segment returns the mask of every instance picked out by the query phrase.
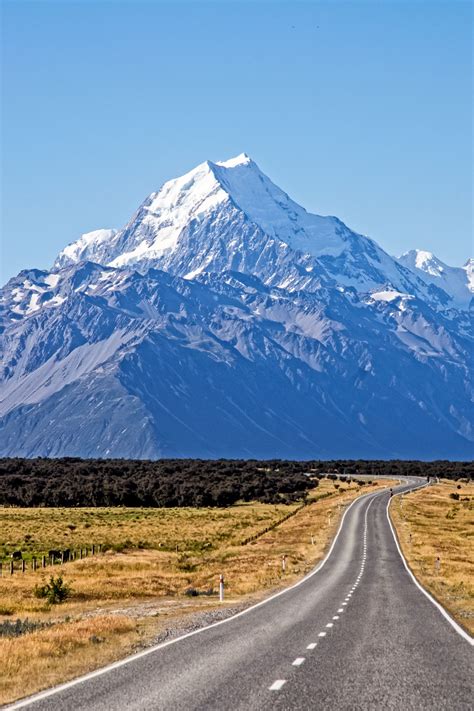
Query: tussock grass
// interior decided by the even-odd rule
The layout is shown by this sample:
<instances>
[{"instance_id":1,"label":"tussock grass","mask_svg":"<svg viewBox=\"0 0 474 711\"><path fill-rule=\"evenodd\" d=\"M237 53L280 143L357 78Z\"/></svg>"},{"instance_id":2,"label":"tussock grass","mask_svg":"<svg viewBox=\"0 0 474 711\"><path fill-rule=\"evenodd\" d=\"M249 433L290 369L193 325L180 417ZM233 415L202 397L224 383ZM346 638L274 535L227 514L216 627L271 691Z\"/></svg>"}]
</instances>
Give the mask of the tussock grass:
<instances>
[{"instance_id":1,"label":"tussock grass","mask_svg":"<svg viewBox=\"0 0 474 711\"><path fill-rule=\"evenodd\" d=\"M426 589L452 614L454 618L472 634L474 633L474 483L441 480L438 484L401 497L396 497L391 506L391 516L397 532L402 550L413 572ZM454 500L450 494L459 494L459 500ZM436 561L439 556L440 562L438 571Z\"/></svg>"},{"instance_id":2,"label":"tussock grass","mask_svg":"<svg viewBox=\"0 0 474 711\"><path fill-rule=\"evenodd\" d=\"M115 658L120 651L128 648L130 644L139 639L139 633L134 622L123 616L102 616L73 622L63 622L46 629L33 632L17 638L0 638L0 657L2 661L2 673L0 677L0 698L5 702L25 695L35 690L49 687L70 676L84 673L94 666L105 664Z\"/></svg>"},{"instance_id":3,"label":"tussock grass","mask_svg":"<svg viewBox=\"0 0 474 711\"><path fill-rule=\"evenodd\" d=\"M51 606L34 596L33 589L51 574L51 570L21 573L0 578L0 619L29 618L36 621L54 623L49 627L18 638L0 640L0 656L10 662L3 670L0 703L29 694L90 670L131 652L173 621L192 611L219 606L217 598L219 574L224 572L226 584L226 605L232 605L247 598L258 599L270 591L290 584L309 571L324 554L336 530L345 506L358 495L390 484L385 481L361 488L358 484L344 485L337 489L332 481L324 480L310 495L311 503L277 526L246 545L240 542L283 518L299 505L243 504L224 509L0 509L1 530L15 547L29 534L38 546L60 548L69 538L71 522L80 531L82 522L89 522L85 540L99 542L107 540L119 547L126 542L132 542L121 552L114 551L55 567L73 591L64 604ZM213 588L215 594L188 598L185 592L191 589L204 593ZM282 571L282 555L286 557L286 572ZM138 548L139 541L148 541L144 548Z\"/></svg>"}]
</instances>

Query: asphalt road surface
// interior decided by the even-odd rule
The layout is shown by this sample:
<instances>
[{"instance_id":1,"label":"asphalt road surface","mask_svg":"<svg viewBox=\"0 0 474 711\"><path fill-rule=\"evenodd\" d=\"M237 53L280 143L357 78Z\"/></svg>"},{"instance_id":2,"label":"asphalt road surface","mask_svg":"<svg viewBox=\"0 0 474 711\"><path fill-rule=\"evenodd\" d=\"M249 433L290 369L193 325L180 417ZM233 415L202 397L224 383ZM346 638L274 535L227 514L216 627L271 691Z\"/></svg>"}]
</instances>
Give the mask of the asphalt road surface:
<instances>
[{"instance_id":1,"label":"asphalt road surface","mask_svg":"<svg viewBox=\"0 0 474 711\"><path fill-rule=\"evenodd\" d=\"M42 711L164 710L169 711L212 710L347 709L448 710L473 708L473 648L413 582L401 559L387 517L388 492L364 496L349 507L331 552L324 565L298 585L234 617L91 676L16 705ZM409 489L421 483L413 480L397 490Z\"/></svg>"}]
</instances>

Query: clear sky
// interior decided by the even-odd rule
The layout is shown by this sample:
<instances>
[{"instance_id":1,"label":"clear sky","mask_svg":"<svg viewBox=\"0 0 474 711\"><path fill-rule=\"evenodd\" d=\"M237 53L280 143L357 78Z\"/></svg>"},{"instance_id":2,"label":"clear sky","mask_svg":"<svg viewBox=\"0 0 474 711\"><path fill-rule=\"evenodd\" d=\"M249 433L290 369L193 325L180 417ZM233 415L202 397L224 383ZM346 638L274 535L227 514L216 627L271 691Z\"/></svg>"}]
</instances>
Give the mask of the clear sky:
<instances>
[{"instance_id":1,"label":"clear sky","mask_svg":"<svg viewBox=\"0 0 474 711\"><path fill-rule=\"evenodd\" d=\"M471 2L425 0L361 2L315 1L191 2L62 0L58 2L2 0L3 83L2 122L2 281L25 267L49 267L59 249L82 233L97 228L122 226L149 192L204 160L221 160L246 151L281 188L312 212L337 215L352 228L374 238L390 253L398 254L414 246L430 250L449 263L461 265L472 249L471 34Z\"/></svg>"}]
</instances>

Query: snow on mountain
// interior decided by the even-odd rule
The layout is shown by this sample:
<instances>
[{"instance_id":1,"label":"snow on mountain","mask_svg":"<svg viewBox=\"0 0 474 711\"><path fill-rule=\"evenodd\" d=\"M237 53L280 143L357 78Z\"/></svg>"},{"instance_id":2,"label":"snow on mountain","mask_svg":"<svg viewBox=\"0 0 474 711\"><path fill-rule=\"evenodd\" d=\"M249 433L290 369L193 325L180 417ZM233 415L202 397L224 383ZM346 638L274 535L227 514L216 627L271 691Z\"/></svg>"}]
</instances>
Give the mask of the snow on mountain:
<instances>
[{"instance_id":1,"label":"snow on mountain","mask_svg":"<svg viewBox=\"0 0 474 711\"><path fill-rule=\"evenodd\" d=\"M431 284L441 289L451 297L453 304L459 308L465 308L469 306L474 295L473 260L468 260L464 266L460 268L448 266L430 252L415 249L402 254L399 258L399 262L410 269L428 284Z\"/></svg>"},{"instance_id":2,"label":"snow on mountain","mask_svg":"<svg viewBox=\"0 0 474 711\"><path fill-rule=\"evenodd\" d=\"M267 282L288 288L319 288L320 282L334 279L339 283L363 293L386 286L405 292L427 294L427 283L384 251L371 239L353 232L337 218L310 214L273 183L245 153L228 161L214 163L207 160L183 176L166 182L159 191L150 195L123 229L105 239L102 231L95 237L88 238L84 249L83 238L64 249L56 261L55 268L84 258L114 267L133 266L142 270L151 266L192 278L204 271L235 269L249 273L256 271Z\"/></svg>"},{"instance_id":3,"label":"snow on mountain","mask_svg":"<svg viewBox=\"0 0 474 711\"><path fill-rule=\"evenodd\" d=\"M375 456L467 456L473 449L466 370L470 341L448 331L449 322L437 322L429 308L409 312L390 302L365 303L334 288L315 293L267 287L257 278L235 272L202 275L199 281L185 280L152 268L144 273L80 262L52 274L36 272L35 283L55 282L52 299L62 293L64 299L55 309L46 305L11 321L3 333L0 412L1 454L109 456ZM24 273L19 281L11 280L1 293L3 304L11 303L20 284L33 283L31 274Z\"/></svg>"},{"instance_id":4,"label":"snow on mountain","mask_svg":"<svg viewBox=\"0 0 474 711\"><path fill-rule=\"evenodd\" d=\"M76 241L64 248L58 256L55 263L55 267L58 268L81 261L90 259L93 255L96 261L101 261L101 254L105 255L108 249L108 245L118 232L114 229L99 229L84 234Z\"/></svg>"},{"instance_id":5,"label":"snow on mountain","mask_svg":"<svg viewBox=\"0 0 474 711\"><path fill-rule=\"evenodd\" d=\"M123 229L89 232L60 253L51 271L23 270L0 290L0 455L46 456L203 457L471 457L474 451L472 354L474 330L460 284L472 274L472 262L459 271L424 253L413 253L394 260L371 239L353 232L336 218L309 214L268 179L245 153L229 161L204 163L150 195Z\"/></svg>"}]
</instances>

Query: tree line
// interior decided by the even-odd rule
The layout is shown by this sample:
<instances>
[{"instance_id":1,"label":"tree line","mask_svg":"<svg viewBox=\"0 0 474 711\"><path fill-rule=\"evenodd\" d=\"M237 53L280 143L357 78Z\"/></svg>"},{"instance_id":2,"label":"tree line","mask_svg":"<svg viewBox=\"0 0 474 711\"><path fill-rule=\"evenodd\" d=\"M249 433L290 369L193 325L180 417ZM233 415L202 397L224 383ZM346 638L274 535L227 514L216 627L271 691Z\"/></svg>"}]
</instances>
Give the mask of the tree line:
<instances>
[{"instance_id":1,"label":"tree line","mask_svg":"<svg viewBox=\"0 0 474 711\"><path fill-rule=\"evenodd\" d=\"M258 460L218 460L166 459L154 461L142 460L62 458L58 459L38 458L34 459L6 458L0 460L0 505L38 507L106 506L195 507L229 506L239 501L259 501L267 503L288 503L306 498L308 490L316 486L320 477L327 476L333 479L368 475L373 478L382 475L394 477L414 475L456 479L474 477L474 466L472 462L411 462L402 460L378 461L350 460L314 461Z\"/></svg>"}]
</instances>

